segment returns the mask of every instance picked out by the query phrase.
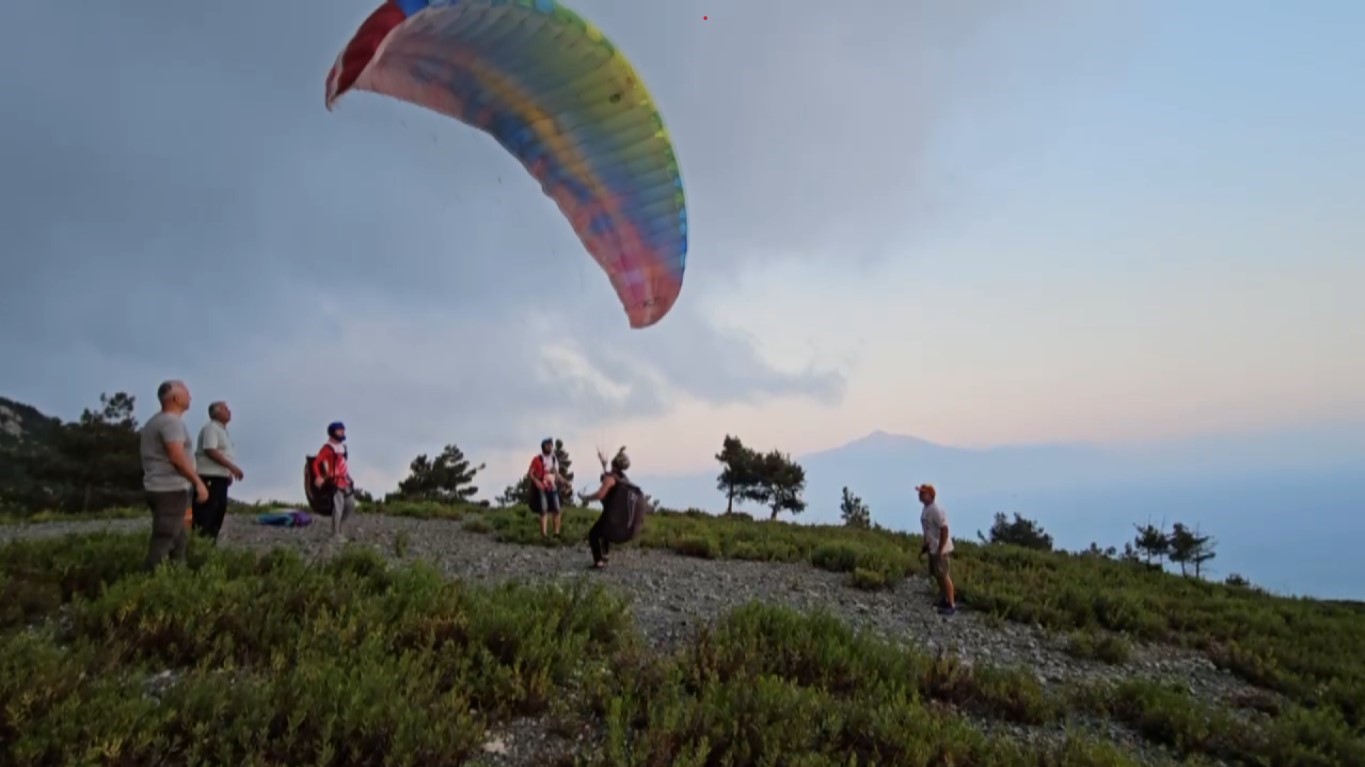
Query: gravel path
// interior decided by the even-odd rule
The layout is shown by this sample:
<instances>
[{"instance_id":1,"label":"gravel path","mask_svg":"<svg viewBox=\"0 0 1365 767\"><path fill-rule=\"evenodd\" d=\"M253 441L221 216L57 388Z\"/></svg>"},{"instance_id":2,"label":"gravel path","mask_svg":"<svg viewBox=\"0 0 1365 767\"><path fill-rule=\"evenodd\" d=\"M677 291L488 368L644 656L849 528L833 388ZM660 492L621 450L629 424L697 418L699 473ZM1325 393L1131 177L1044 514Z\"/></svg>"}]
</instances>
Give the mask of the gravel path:
<instances>
[{"instance_id":1,"label":"gravel path","mask_svg":"<svg viewBox=\"0 0 1365 767\"><path fill-rule=\"evenodd\" d=\"M1196 653L1166 646L1138 646L1127 663L1117 667L1067 656L1063 641L1035 627L995 622L966 608L950 618L938 615L931 607L934 595L927 578L912 578L888 592L862 592L846 585L846 575L824 572L808 565L700 559L626 545L614 551L609 569L589 571L590 557L586 547L540 547L499 543L490 536L463 531L459 522L364 515L347 528L351 542L373 546L390 558L426 559L448 575L474 581L595 579L630 600L636 621L648 641L662 651L688 639L697 628L739 606L756 601L808 610L822 607L852 624L933 651L953 652L969 663L1032 669L1047 687L1071 681L1114 681L1137 677L1182 685L1195 696L1221 706L1252 689ZM257 549L289 546L308 558L327 557L337 549L329 543L328 519L298 530L257 525L250 516L233 515L224 526L221 544ZM0 528L0 541L97 531L148 531L148 520L113 520L92 522L64 522Z\"/></svg>"}]
</instances>

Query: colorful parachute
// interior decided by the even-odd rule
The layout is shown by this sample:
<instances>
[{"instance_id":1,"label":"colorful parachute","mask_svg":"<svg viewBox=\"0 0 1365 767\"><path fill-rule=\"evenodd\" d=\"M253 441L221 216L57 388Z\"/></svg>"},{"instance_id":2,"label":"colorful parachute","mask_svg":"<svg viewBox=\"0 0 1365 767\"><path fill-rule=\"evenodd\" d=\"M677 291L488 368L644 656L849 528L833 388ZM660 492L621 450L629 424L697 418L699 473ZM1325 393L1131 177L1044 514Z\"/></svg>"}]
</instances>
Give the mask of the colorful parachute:
<instances>
[{"instance_id":1,"label":"colorful parachute","mask_svg":"<svg viewBox=\"0 0 1365 767\"><path fill-rule=\"evenodd\" d=\"M634 328L649 327L670 311L682 287L687 247L687 222L682 182L672 146L651 97L628 61L596 28L553 0L388 0L365 21L335 62L327 78L326 103L328 111L347 90L368 90L434 110L485 131L519 159L566 216L586 248L608 276Z\"/></svg>"}]
</instances>

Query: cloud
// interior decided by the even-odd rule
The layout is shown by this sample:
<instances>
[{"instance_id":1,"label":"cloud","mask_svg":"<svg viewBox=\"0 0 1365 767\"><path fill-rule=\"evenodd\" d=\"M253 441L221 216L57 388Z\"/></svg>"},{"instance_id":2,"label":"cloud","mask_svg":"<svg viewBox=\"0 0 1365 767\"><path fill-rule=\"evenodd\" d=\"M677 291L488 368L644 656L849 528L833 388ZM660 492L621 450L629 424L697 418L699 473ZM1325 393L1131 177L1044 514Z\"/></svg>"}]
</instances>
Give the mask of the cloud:
<instances>
[{"instance_id":1,"label":"cloud","mask_svg":"<svg viewBox=\"0 0 1365 767\"><path fill-rule=\"evenodd\" d=\"M630 332L613 293L555 208L519 166L487 137L436 115L361 93L329 115L322 107L323 78L336 52L370 9L371 0L274 2L254 0L227 5L7 3L0 22L12 37L0 52L7 79L6 120L0 123L0 219L5 279L0 280L0 341L7 364L0 388L69 416L115 387L138 393L147 416L157 380L186 378L201 405L219 397L233 401L246 460L261 487L292 489L295 463L333 417L351 423L360 465L399 471L410 455L453 440L478 451L524 444L544 432L666 412L676 397L726 405L794 395L834 404L846 388L837 366L816 359L804 371L768 363L756 341L717 328L695 297L745 262L840 252L843 259L876 252L926 197L918 162L963 74L944 61L990 17L958 5L873 2L852 13L827 13L828 3L751 2L683 24L696 5L582 3L634 58L662 104L683 160L694 228L689 280L674 314L648 332Z\"/></svg>"}]
</instances>

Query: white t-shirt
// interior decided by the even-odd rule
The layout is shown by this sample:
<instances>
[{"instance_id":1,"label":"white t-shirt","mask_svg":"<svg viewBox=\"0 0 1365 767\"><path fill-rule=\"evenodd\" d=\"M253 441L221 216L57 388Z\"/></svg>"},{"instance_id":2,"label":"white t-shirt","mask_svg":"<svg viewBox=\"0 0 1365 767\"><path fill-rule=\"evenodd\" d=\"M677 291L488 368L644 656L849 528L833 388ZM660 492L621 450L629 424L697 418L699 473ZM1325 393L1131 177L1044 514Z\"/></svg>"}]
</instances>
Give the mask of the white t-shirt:
<instances>
[{"instance_id":1,"label":"white t-shirt","mask_svg":"<svg viewBox=\"0 0 1365 767\"><path fill-rule=\"evenodd\" d=\"M222 451L227 458L235 463L235 457L232 442L226 428L222 424L210 419L201 430L198 436L198 444L195 452L196 470L199 475L206 477L232 477L230 469L209 457L206 452L209 448Z\"/></svg>"},{"instance_id":2,"label":"white t-shirt","mask_svg":"<svg viewBox=\"0 0 1365 767\"><path fill-rule=\"evenodd\" d=\"M924 538L928 546L928 550L931 555L937 555L939 551L941 529L948 524L946 514L935 502L925 504L921 517L921 522ZM943 553L950 553L954 550L950 534L948 539L943 549Z\"/></svg>"}]
</instances>

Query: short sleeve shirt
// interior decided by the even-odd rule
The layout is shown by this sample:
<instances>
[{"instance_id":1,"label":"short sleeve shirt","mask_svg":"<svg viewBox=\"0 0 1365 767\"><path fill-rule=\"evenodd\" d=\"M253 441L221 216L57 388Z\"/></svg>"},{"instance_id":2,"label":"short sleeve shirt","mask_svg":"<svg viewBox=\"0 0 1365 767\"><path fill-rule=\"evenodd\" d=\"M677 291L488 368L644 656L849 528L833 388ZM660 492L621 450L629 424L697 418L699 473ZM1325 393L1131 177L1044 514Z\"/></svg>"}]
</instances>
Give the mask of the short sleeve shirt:
<instances>
[{"instance_id":1,"label":"short sleeve shirt","mask_svg":"<svg viewBox=\"0 0 1365 767\"><path fill-rule=\"evenodd\" d=\"M219 463L209 456L206 451L212 449L220 450L230 460L235 462L234 448L228 431L223 425L211 419L202 428L199 434L197 448L195 452L197 472L204 477L231 477L231 470L226 466Z\"/></svg>"},{"instance_id":2,"label":"short sleeve shirt","mask_svg":"<svg viewBox=\"0 0 1365 767\"><path fill-rule=\"evenodd\" d=\"M193 453L193 445L182 420L178 415L159 411L147 421L140 431L140 456L144 474L143 483L145 490L152 492L171 492L187 490L191 487L190 481L180 474L170 460L166 445L170 443L181 443L187 456Z\"/></svg>"},{"instance_id":3,"label":"short sleeve shirt","mask_svg":"<svg viewBox=\"0 0 1365 767\"><path fill-rule=\"evenodd\" d=\"M939 551L941 530L947 523L946 513L934 502L925 505L922 513L921 520L923 535L930 554L937 555ZM953 552L953 544L950 535L943 547L944 554Z\"/></svg>"}]
</instances>

